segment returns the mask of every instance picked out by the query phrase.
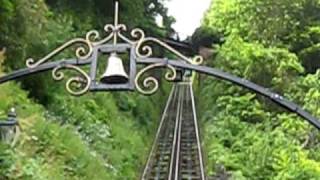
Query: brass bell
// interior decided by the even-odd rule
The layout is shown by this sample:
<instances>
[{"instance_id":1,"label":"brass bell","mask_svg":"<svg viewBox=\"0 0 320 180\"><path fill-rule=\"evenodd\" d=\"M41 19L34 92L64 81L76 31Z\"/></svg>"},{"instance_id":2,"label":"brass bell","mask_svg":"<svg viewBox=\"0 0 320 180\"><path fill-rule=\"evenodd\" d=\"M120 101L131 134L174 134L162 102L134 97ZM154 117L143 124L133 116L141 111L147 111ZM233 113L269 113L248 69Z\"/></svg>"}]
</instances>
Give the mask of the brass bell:
<instances>
[{"instance_id":1,"label":"brass bell","mask_svg":"<svg viewBox=\"0 0 320 180\"><path fill-rule=\"evenodd\" d=\"M124 69L122 61L117 55L116 53L112 53L108 59L107 67L105 72L102 76L100 80L102 83L109 84L120 84L128 82L128 76Z\"/></svg>"}]
</instances>

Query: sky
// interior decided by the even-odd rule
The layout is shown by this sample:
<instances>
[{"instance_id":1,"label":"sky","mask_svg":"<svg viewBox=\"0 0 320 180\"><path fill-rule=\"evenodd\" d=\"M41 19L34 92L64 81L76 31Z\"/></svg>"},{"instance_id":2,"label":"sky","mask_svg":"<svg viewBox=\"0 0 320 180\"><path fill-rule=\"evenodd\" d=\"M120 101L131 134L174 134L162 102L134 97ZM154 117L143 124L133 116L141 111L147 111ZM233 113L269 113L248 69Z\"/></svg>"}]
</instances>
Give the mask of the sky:
<instances>
[{"instance_id":1,"label":"sky","mask_svg":"<svg viewBox=\"0 0 320 180\"><path fill-rule=\"evenodd\" d=\"M178 32L181 39L183 39L187 37L188 36L192 35L196 28L198 28L201 24L201 20L206 10L209 8L211 0L170 0L164 4L168 7L169 11L169 15L173 16L176 20L176 22L173 26L174 29Z\"/></svg>"}]
</instances>

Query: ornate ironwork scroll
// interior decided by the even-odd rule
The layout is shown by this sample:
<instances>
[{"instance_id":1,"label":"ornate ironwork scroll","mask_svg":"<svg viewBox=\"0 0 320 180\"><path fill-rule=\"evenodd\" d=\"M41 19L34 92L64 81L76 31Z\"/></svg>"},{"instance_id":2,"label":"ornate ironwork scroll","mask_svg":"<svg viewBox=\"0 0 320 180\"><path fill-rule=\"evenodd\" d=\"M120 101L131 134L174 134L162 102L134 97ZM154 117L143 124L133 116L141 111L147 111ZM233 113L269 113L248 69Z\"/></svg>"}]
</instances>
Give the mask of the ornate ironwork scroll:
<instances>
[{"instance_id":1,"label":"ornate ironwork scroll","mask_svg":"<svg viewBox=\"0 0 320 180\"><path fill-rule=\"evenodd\" d=\"M198 65L202 64L203 60L204 59L200 56L196 56L195 58L191 59L185 56L178 51L173 48L164 42L161 41L161 40L151 37L149 37L145 38L144 35L140 37L143 37L139 40L136 46L136 53L138 57L143 58L147 58L152 56L153 52L151 47L147 45L144 45L145 43L150 42L156 43L158 45L166 49L170 52L179 57L180 59L185 61L191 64L195 64Z\"/></svg>"},{"instance_id":2,"label":"ornate ironwork scroll","mask_svg":"<svg viewBox=\"0 0 320 180\"><path fill-rule=\"evenodd\" d=\"M173 66L169 65L165 65L161 63L156 63L158 64L152 64L142 69L137 75L135 79L135 82L137 90L141 93L146 95L150 95L154 93L158 90L159 86L158 78L157 80L154 76L149 76L142 80L143 82L143 86L144 87L140 86L139 81L145 73L153 69L163 67L167 67L170 71L167 72L165 76L165 79L169 81L173 81L176 78L177 74L176 70Z\"/></svg>"},{"instance_id":3,"label":"ornate ironwork scroll","mask_svg":"<svg viewBox=\"0 0 320 180\"><path fill-rule=\"evenodd\" d=\"M96 48L106 44L113 40L113 45L116 46L119 40L130 45L134 52L136 58L151 58L153 55L153 50L151 44L159 46L163 48L183 61L189 64L200 65L204 59L200 56L192 58L187 57L164 42L156 38L150 37L146 37L145 32L141 29L137 28L132 30L129 38L124 35L127 30L127 26L124 24L119 24L118 12L119 5L116 0L115 7L115 11L114 24L109 24L105 25L104 30L106 34L103 38L97 30L88 31L85 38L76 38L69 41L54 50L42 58L37 60L30 58L26 60L27 67L32 69L36 68L50 60L51 60L60 53L73 46L78 46L75 50L75 55L77 60L90 61ZM63 69L69 69L78 72L80 76L73 77L67 80L66 84L66 88L69 93L76 96L81 95L89 91L92 80L88 74L77 66L68 64L70 65L60 65L54 68L52 73L53 79L60 81L64 79L64 73L60 71ZM159 87L158 80L154 77L150 76L143 80L141 85L139 81L146 72L152 69L165 67L169 69L171 73L167 73L165 79L172 82L176 76L176 71L174 67L169 65L163 65L166 63L151 63L151 64L143 68L138 72L136 77L129 77L135 79L135 86L140 93L145 94L153 94ZM134 61L137 59L129 59Z\"/></svg>"},{"instance_id":4,"label":"ornate ironwork scroll","mask_svg":"<svg viewBox=\"0 0 320 180\"><path fill-rule=\"evenodd\" d=\"M179 58L180 60L185 61L185 62L190 64L199 65L203 62L203 58L201 56L197 56L192 59L189 58L185 56L184 55L167 44L158 39L151 37L145 37L145 35L143 31L139 29L136 29L131 32L132 37L139 38L139 40L135 42L135 52L137 57L140 58L151 58L153 55L153 50L151 46L146 43L153 43L160 46ZM173 76L167 76L169 75L167 72L165 79L169 81L173 81L176 77L176 69L172 66L165 63L166 59L162 59L164 63L156 63L149 65L141 70L140 71L137 75L135 79L135 84L138 91L143 94L149 95L155 93L158 89L159 88L157 79L151 76L143 80L142 87L139 84L139 80L140 76L151 69L154 69L160 67L168 67L171 71ZM149 89L152 85L153 88ZM150 90L142 90L144 89L148 89Z\"/></svg>"},{"instance_id":5,"label":"ornate ironwork scroll","mask_svg":"<svg viewBox=\"0 0 320 180\"><path fill-rule=\"evenodd\" d=\"M52 74L53 78L58 81L60 81L64 79L65 78L65 74L60 70L65 69L70 69L78 72L81 76L72 77L67 80L66 84L66 88L69 93L73 95L77 96L81 95L85 93L89 90L91 82L91 80L87 73L78 67L73 65L66 65L62 66L57 66L57 67L53 69Z\"/></svg>"}]
</instances>

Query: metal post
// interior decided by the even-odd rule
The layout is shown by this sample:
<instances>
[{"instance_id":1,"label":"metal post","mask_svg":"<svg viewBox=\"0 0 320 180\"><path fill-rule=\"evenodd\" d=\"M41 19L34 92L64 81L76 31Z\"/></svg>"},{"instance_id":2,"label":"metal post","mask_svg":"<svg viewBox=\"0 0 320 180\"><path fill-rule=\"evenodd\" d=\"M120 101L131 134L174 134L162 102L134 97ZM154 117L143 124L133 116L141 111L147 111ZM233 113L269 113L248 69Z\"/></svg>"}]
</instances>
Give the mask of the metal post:
<instances>
[{"instance_id":1,"label":"metal post","mask_svg":"<svg viewBox=\"0 0 320 180\"><path fill-rule=\"evenodd\" d=\"M6 143L9 144L14 145L16 142L20 131L17 119L17 116L15 108L11 108L8 113L6 121L0 122L0 139Z\"/></svg>"}]
</instances>

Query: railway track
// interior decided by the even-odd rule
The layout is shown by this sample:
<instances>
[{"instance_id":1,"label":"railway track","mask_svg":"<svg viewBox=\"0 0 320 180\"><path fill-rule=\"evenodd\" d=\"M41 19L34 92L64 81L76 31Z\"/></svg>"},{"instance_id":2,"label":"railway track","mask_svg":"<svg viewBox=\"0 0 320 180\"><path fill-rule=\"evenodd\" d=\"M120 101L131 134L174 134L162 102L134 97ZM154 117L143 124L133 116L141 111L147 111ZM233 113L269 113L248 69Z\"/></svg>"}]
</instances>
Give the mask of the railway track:
<instances>
[{"instance_id":1,"label":"railway track","mask_svg":"<svg viewBox=\"0 0 320 180\"><path fill-rule=\"evenodd\" d=\"M205 179L200 140L193 94L191 83L181 83L175 84L171 92L161 119L154 143L145 168L141 178L143 180L205 180Z\"/></svg>"}]
</instances>

